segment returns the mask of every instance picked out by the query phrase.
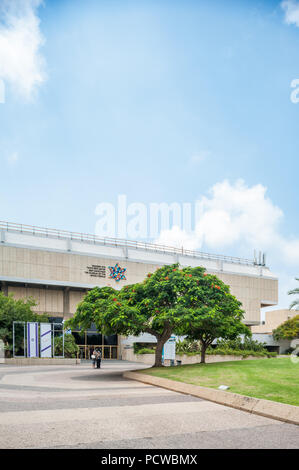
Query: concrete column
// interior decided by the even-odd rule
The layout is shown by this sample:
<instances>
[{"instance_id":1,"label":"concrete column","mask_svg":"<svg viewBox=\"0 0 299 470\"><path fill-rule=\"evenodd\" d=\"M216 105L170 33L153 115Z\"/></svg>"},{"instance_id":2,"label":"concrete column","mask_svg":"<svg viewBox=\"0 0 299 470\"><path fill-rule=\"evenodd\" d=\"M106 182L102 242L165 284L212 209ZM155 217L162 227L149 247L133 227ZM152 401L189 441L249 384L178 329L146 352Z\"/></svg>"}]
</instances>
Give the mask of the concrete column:
<instances>
[{"instance_id":1,"label":"concrete column","mask_svg":"<svg viewBox=\"0 0 299 470\"><path fill-rule=\"evenodd\" d=\"M5 238L6 240L5 236L5 232L2 228L2 230L0 230L0 241L1 243L5 243Z\"/></svg>"},{"instance_id":2,"label":"concrete column","mask_svg":"<svg viewBox=\"0 0 299 470\"><path fill-rule=\"evenodd\" d=\"M6 296L8 296L8 286L6 282L4 281L2 281L1 284L1 292Z\"/></svg>"},{"instance_id":3,"label":"concrete column","mask_svg":"<svg viewBox=\"0 0 299 470\"><path fill-rule=\"evenodd\" d=\"M63 315L64 319L66 319L70 317L70 303L69 292L70 288L69 287L65 287L63 291Z\"/></svg>"}]
</instances>

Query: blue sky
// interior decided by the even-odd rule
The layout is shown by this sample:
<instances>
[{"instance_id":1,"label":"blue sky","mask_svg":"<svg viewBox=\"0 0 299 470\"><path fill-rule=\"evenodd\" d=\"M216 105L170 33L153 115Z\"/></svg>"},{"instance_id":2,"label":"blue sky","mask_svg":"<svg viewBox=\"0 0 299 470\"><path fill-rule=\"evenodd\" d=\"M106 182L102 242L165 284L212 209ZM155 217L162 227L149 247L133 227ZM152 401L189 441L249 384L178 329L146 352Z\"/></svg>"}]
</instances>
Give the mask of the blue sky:
<instances>
[{"instance_id":1,"label":"blue sky","mask_svg":"<svg viewBox=\"0 0 299 470\"><path fill-rule=\"evenodd\" d=\"M154 1L45 0L42 5L38 0L0 0L0 74L5 84L5 102L0 105L0 160L1 166L0 219L10 221L94 233L96 220L95 209L100 202L116 203L118 194L126 194L129 202L191 202L203 200L205 214L212 222L204 225L205 245L195 244L196 248L227 254L251 257L253 248L267 250L269 266L281 276L282 306L286 306L285 290L292 287L299 260L298 176L299 106L291 101L291 81L299 77L299 3L293 1L228 1L188 0ZM234 198L234 207L224 217L235 218L233 224L219 223L219 199L228 201L226 207L230 206L230 198ZM12 54L5 54L6 38L11 39ZM252 205L235 202L252 195ZM244 227L244 219L250 225L249 236ZM162 241L174 239L167 232ZM209 238L220 229L220 237Z\"/></svg>"}]
</instances>

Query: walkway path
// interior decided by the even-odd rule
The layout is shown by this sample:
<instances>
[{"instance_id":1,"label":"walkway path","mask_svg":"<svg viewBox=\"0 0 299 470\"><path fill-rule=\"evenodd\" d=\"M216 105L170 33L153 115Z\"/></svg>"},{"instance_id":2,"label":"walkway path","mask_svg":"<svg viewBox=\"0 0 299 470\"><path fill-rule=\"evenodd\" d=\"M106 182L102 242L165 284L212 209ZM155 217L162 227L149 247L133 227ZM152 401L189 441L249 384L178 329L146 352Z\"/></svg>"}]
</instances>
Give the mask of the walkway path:
<instances>
[{"instance_id":1,"label":"walkway path","mask_svg":"<svg viewBox=\"0 0 299 470\"><path fill-rule=\"evenodd\" d=\"M96 448L100 449L129 448L294 448L299 448L299 427L254 415L188 396L128 380L122 379L122 371L145 367L138 364L118 361L104 361L101 370L93 370L90 364L74 366L43 366L21 367L0 365L0 448Z\"/></svg>"}]
</instances>

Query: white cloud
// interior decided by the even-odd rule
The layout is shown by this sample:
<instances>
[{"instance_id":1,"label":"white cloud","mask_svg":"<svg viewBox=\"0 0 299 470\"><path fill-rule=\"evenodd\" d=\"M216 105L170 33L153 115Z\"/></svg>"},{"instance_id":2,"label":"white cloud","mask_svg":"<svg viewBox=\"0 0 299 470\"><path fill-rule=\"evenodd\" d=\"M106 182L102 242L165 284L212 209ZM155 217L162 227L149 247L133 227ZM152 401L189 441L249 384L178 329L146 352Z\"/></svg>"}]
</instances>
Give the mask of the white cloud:
<instances>
[{"instance_id":1,"label":"white cloud","mask_svg":"<svg viewBox=\"0 0 299 470\"><path fill-rule=\"evenodd\" d=\"M198 240L195 233L188 233L184 230L177 226L175 226L170 229L162 231L159 237L156 241L156 243L167 246L173 246L177 248L183 248L191 250L194 250L198 248Z\"/></svg>"},{"instance_id":2,"label":"white cloud","mask_svg":"<svg viewBox=\"0 0 299 470\"><path fill-rule=\"evenodd\" d=\"M237 242L241 242L264 249L273 238L277 225L283 214L281 210L277 207L265 196L266 188L261 185L256 185L252 187L247 187L243 181L239 180L233 185L226 181L214 185L210 191L211 197L202 197L199 203L200 207L200 215L199 220L196 225L196 233L199 239L203 239L212 248L225 247Z\"/></svg>"},{"instance_id":3,"label":"white cloud","mask_svg":"<svg viewBox=\"0 0 299 470\"><path fill-rule=\"evenodd\" d=\"M39 51L40 48L44 41L39 28L39 19L37 15L37 9L41 3L41 0L0 0L0 76L5 82L10 84L16 93L26 99L30 99L36 89L45 79L45 62Z\"/></svg>"},{"instance_id":4,"label":"white cloud","mask_svg":"<svg viewBox=\"0 0 299 470\"><path fill-rule=\"evenodd\" d=\"M224 181L216 184L210 189L208 197L202 196L197 203L199 208L197 222L194 231L188 232L176 226L169 230L162 231L156 243L194 250L194 249L207 251L253 258L253 249L265 251L267 255L267 264L278 277L279 281L279 305L272 308L288 308L290 301L287 291L295 285L294 277L298 277L299 249L299 237L293 238L282 235L280 225L283 220L283 211L272 202L266 195L267 188L260 184L249 187L240 179L234 184Z\"/></svg>"},{"instance_id":5,"label":"white cloud","mask_svg":"<svg viewBox=\"0 0 299 470\"><path fill-rule=\"evenodd\" d=\"M189 233L178 227L174 227L170 230L162 231L156 242L174 246L182 246L186 249L200 249L204 248L210 251L227 252L231 246L244 253L253 253L254 249L266 251L272 256L288 264L295 264L299 262L299 238L291 239L283 236L280 232L280 224L283 218L283 211L272 202L266 195L266 188L260 184L249 187L240 179L234 185L226 181L216 184L210 189L208 197L202 196L197 203L199 210L195 230Z\"/></svg>"},{"instance_id":6,"label":"white cloud","mask_svg":"<svg viewBox=\"0 0 299 470\"><path fill-rule=\"evenodd\" d=\"M10 166L15 166L17 164L19 157L17 152L14 152L9 155L8 154L7 161Z\"/></svg>"},{"instance_id":7,"label":"white cloud","mask_svg":"<svg viewBox=\"0 0 299 470\"><path fill-rule=\"evenodd\" d=\"M299 26L299 2L298 2L294 0L284 0L281 4L281 6L285 12L285 22L288 24L295 24L298 28Z\"/></svg>"},{"instance_id":8,"label":"white cloud","mask_svg":"<svg viewBox=\"0 0 299 470\"><path fill-rule=\"evenodd\" d=\"M192 165L196 165L201 163L205 160L210 156L210 152L208 151L201 151L197 153L193 155L192 155L189 161L190 164Z\"/></svg>"}]
</instances>

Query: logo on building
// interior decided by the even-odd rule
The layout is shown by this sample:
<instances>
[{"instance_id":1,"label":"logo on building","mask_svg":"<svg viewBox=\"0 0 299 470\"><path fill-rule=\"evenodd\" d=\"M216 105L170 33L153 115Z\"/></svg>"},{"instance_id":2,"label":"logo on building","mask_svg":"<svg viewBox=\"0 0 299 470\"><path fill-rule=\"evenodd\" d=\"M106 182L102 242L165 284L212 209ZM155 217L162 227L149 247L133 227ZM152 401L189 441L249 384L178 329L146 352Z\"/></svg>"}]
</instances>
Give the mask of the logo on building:
<instances>
[{"instance_id":1,"label":"logo on building","mask_svg":"<svg viewBox=\"0 0 299 470\"><path fill-rule=\"evenodd\" d=\"M126 273L126 268L121 268L118 263L114 266L109 266L110 274L110 276L108 276L118 282L121 280L126 280L125 271Z\"/></svg>"}]
</instances>

